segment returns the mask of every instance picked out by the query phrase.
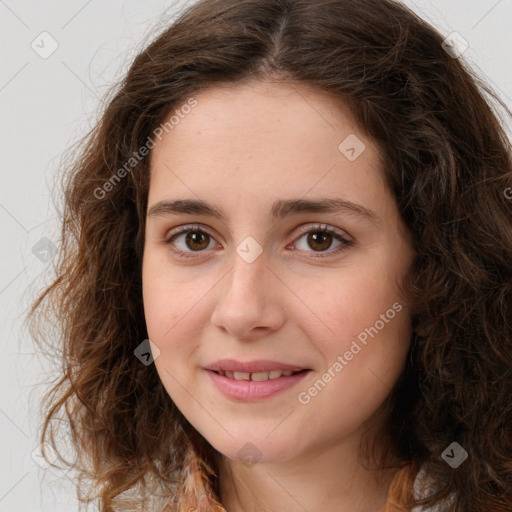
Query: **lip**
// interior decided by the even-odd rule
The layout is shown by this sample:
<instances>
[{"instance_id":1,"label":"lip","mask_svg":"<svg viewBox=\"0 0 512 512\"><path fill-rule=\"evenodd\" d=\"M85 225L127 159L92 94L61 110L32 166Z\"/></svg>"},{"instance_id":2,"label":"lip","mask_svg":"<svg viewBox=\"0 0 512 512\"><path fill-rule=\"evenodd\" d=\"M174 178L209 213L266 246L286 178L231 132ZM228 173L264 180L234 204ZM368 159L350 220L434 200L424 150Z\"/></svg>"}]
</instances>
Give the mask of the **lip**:
<instances>
[{"instance_id":1,"label":"lip","mask_svg":"<svg viewBox=\"0 0 512 512\"><path fill-rule=\"evenodd\" d=\"M293 387L305 378L310 372L310 370L305 370L299 373L289 376L282 376L275 379L263 381L251 381L231 379L220 375L210 370L205 370L219 390L228 397L236 400L249 402L268 398Z\"/></svg>"},{"instance_id":2,"label":"lip","mask_svg":"<svg viewBox=\"0 0 512 512\"><path fill-rule=\"evenodd\" d=\"M214 372L220 371L247 372L249 373L276 370L295 371L308 370L308 368L288 364L276 361L266 360L256 360L248 362L242 362L232 359L222 359L205 367L205 369Z\"/></svg>"}]
</instances>

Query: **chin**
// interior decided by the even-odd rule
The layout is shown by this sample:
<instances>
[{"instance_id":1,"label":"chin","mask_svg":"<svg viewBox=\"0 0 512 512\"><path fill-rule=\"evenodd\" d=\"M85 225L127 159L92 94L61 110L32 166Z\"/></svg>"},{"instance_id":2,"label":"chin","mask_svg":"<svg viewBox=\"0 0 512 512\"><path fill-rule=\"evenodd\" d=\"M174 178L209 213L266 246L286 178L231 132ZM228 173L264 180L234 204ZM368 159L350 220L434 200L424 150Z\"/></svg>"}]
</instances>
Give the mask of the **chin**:
<instances>
[{"instance_id":1,"label":"chin","mask_svg":"<svg viewBox=\"0 0 512 512\"><path fill-rule=\"evenodd\" d=\"M228 434L221 439L213 439L203 435L214 448L216 450L228 459L240 462L249 466L259 463L267 463L282 462L293 458L298 455L297 450L297 444L292 442L290 436L286 439L280 438L271 439L267 437L268 432L259 436L253 433L250 437L240 436L229 437Z\"/></svg>"}]
</instances>

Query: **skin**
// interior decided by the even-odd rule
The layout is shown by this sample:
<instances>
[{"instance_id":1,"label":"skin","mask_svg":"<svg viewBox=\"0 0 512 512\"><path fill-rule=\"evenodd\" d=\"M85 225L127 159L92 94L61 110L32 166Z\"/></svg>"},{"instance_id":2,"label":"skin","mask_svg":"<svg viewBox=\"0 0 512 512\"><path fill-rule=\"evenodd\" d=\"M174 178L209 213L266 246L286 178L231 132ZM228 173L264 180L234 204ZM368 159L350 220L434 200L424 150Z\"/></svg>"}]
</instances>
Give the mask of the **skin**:
<instances>
[{"instance_id":1,"label":"skin","mask_svg":"<svg viewBox=\"0 0 512 512\"><path fill-rule=\"evenodd\" d=\"M383 507L392 474L366 470L358 449L365 426L377 413L403 368L411 337L410 310L400 295L399 286L413 258L408 235L398 212L396 202L382 178L380 149L358 128L345 106L338 100L304 84L258 82L212 87L195 96L198 106L158 142L152 153L148 211L161 200L200 199L225 211L225 221L198 213L148 215L143 263L143 296L148 335L161 352L154 362L164 387L187 419L218 452L221 501L229 512L284 509L294 511L377 511ZM245 402L225 397L213 384L203 367L223 357L246 361L269 359L312 369L299 385L264 400ZM351 211L293 213L278 221L269 214L274 200L335 198L353 202L375 213L374 221ZM402 309L348 362L344 355L356 338L398 302ZM166 244L178 226L197 224L213 236L199 239L199 247L187 245L185 233ZM352 133L366 146L360 157L351 162L337 147ZM308 239L308 233L318 231L317 224L330 226L353 243L344 245L327 234L327 244ZM235 249L250 235L262 248L262 253L250 264ZM334 378L305 405L298 400L330 367ZM255 465L243 463L237 452L249 442L257 448L259 460ZM347 364L339 372L331 369L340 355ZM180 249L193 257L179 258Z\"/></svg>"}]
</instances>

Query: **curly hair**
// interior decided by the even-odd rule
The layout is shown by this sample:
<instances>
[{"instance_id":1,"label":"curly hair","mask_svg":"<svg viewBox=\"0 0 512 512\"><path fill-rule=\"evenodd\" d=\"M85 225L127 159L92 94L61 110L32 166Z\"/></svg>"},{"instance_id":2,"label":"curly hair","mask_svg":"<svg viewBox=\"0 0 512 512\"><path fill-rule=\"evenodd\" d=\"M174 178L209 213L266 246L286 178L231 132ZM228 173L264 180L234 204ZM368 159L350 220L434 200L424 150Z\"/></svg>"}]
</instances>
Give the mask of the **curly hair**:
<instances>
[{"instance_id":1,"label":"curly hair","mask_svg":"<svg viewBox=\"0 0 512 512\"><path fill-rule=\"evenodd\" d=\"M443 47L443 36L402 4L388 0L201 0L187 8L136 57L126 76L113 93L97 126L85 139L64 178L61 244L53 281L34 301L29 317L32 335L41 348L47 346L62 362L62 373L46 395L41 442L59 448L54 435L61 424L69 425L71 442L76 449L79 497L85 503L98 499L104 512L147 503L148 495L173 496L167 506L174 510L220 510L212 447L199 435L169 398L153 365L146 367L134 355L135 348L148 337L144 318L141 275L149 178L151 144L159 126L174 110L211 85L257 79L290 80L310 85L341 98L363 130L380 148L386 182L394 194L402 217L410 230L415 257L404 285L414 306L410 351L402 375L389 397L386 422L392 434L393 450L414 474L423 466L436 484L420 503L429 506L444 503L448 512L511 512L512 496L512 203L506 192L512 185L511 144L500 121L500 110L510 114L503 102L460 58L453 58ZM411 479L401 471L386 510L408 510L412 506ZM455 471L440 456L454 439L470 454L467 460ZM53 343L45 326L52 317L60 330ZM86 481L95 489L84 493Z\"/></svg>"}]
</instances>

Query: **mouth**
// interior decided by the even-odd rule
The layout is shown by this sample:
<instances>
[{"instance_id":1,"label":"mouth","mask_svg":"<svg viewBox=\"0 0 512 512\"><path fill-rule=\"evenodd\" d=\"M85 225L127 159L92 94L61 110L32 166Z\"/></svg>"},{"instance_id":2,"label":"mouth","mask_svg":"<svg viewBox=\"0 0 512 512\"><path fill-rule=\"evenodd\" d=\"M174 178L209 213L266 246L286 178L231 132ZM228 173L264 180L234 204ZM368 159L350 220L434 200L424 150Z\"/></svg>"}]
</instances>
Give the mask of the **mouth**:
<instances>
[{"instance_id":1,"label":"mouth","mask_svg":"<svg viewBox=\"0 0 512 512\"><path fill-rule=\"evenodd\" d=\"M255 360L247 362L243 362L232 359L222 359L205 367L206 370L214 371L220 375L231 379L260 381L278 378L282 376L289 376L302 371L310 370L304 366L294 365L278 361L268 360Z\"/></svg>"},{"instance_id":2,"label":"mouth","mask_svg":"<svg viewBox=\"0 0 512 512\"><path fill-rule=\"evenodd\" d=\"M309 371L310 370L305 369L297 371L283 370L277 370L254 372L246 372L226 371L220 370L214 372L218 375L225 377L229 379L241 381L249 381L260 382L277 379L281 377L286 377Z\"/></svg>"},{"instance_id":3,"label":"mouth","mask_svg":"<svg viewBox=\"0 0 512 512\"><path fill-rule=\"evenodd\" d=\"M301 370L297 371L289 370L273 370L262 372L235 372L227 370L207 370L206 372L217 389L221 392L228 398L239 401L248 402L269 399L274 396L296 387L312 370Z\"/></svg>"},{"instance_id":4,"label":"mouth","mask_svg":"<svg viewBox=\"0 0 512 512\"><path fill-rule=\"evenodd\" d=\"M224 359L204 368L219 391L229 398L240 401L250 401L266 399L297 386L312 369L275 361L262 360L249 362L241 362L229 359Z\"/></svg>"}]
</instances>

